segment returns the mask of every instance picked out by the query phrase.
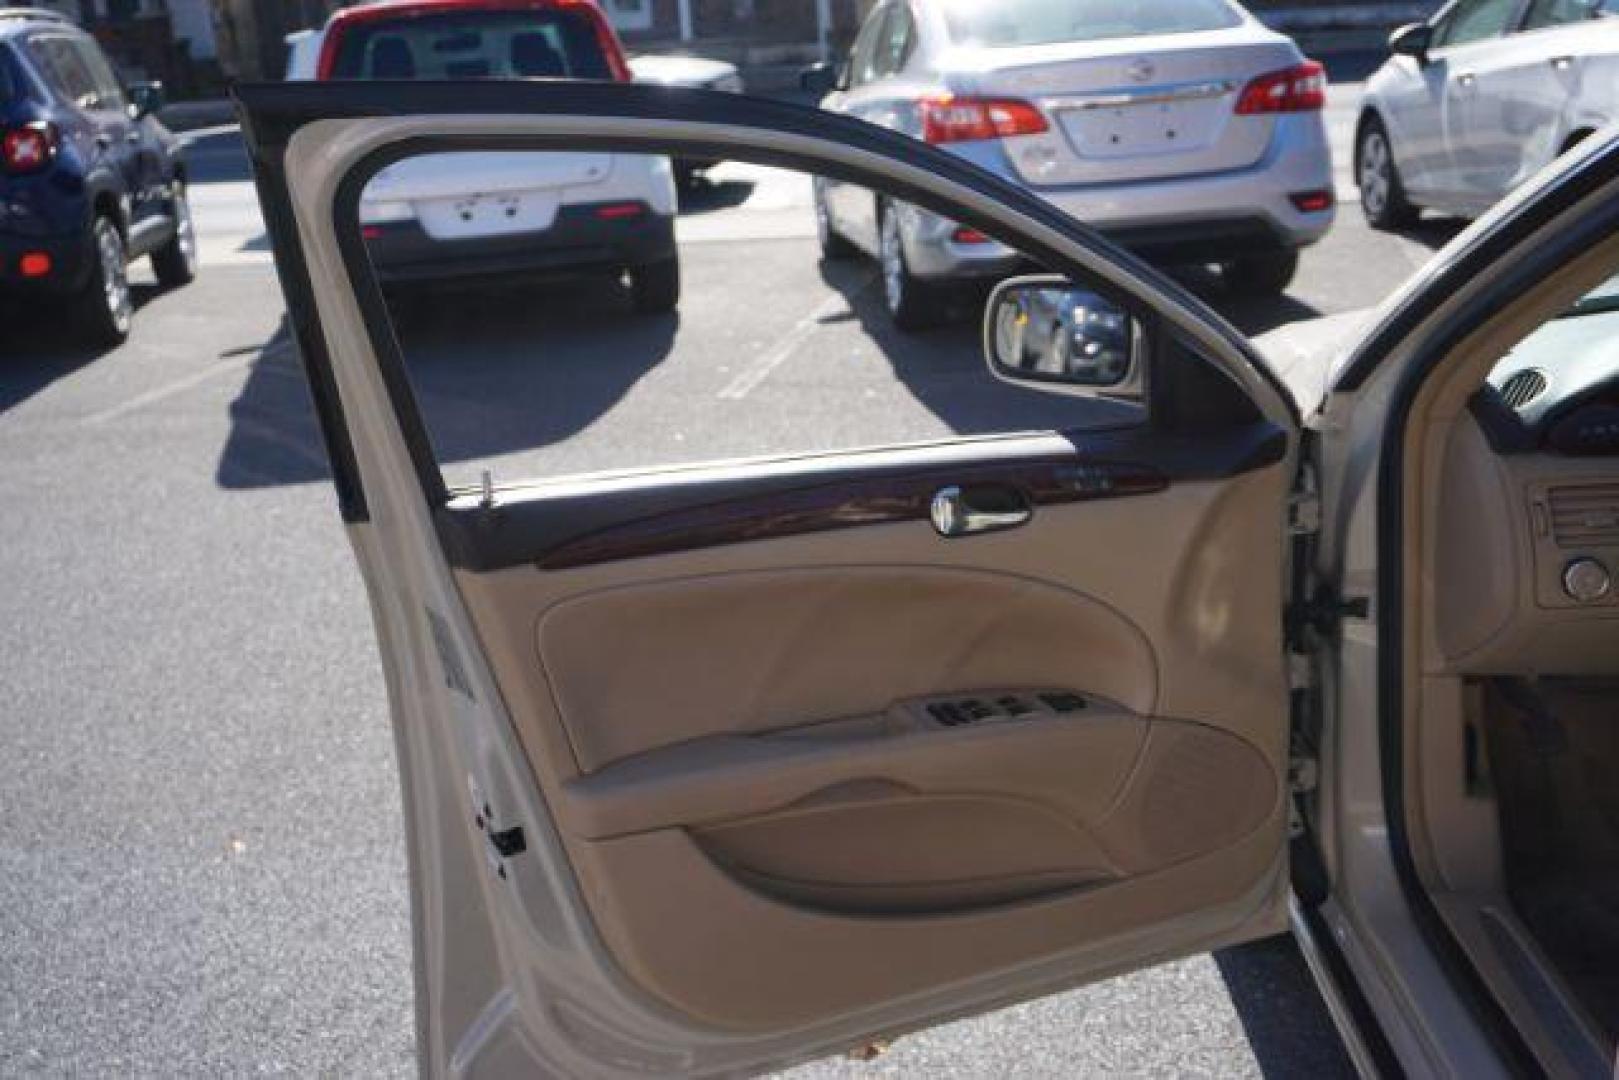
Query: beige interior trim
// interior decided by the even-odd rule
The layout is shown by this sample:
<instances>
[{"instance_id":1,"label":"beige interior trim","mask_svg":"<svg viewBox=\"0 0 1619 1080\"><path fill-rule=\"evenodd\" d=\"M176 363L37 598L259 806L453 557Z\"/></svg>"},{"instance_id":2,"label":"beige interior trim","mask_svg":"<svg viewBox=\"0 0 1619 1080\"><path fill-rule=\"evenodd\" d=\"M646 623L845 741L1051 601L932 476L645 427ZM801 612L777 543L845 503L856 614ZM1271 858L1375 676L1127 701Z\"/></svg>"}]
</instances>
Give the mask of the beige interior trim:
<instances>
[{"instance_id":1,"label":"beige interior trim","mask_svg":"<svg viewBox=\"0 0 1619 1080\"><path fill-rule=\"evenodd\" d=\"M1561 618L1524 605L1524 578L1531 579L1522 538L1499 533L1529 513L1510 506L1513 484L1509 467L1477 460L1486 451L1467 403L1502 357L1531 332L1608 276L1619 262L1619 236L1591 249L1541 286L1533 304L1506 309L1471 335L1417 393L1406 434L1405 535L1402 540L1407 586L1405 624L1419 630L1404 637L1406 671L1442 673L1458 679L1469 673L1504 670L1503 655L1537 662L1556 661L1555 654L1541 655L1540 635L1549 632L1566 644L1591 628L1576 624L1577 634L1563 635ZM1446 886L1434 848L1475 842L1499 846L1494 836L1439 835L1436 824L1448 815L1429 806L1455 786L1445 774L1428 770L1443 767L1422 753L1424 679L1410 679L1404 689L1405 737L1407 805L1419 809L1410 831L1413 858L1427 887L1439 891ZM1484 600L1461 597L1496 571L1486 560L1512 551L1518 609L1508 617L1504 608L1505 589L1492 582ZM1498 530L1489 535L1468 539L1459 551L1442 544L1447 537L1458 544L1475 528ZM1463 494L1508 504L1493 508L1464 506ZM1454 660L1444 650L1446 640L1470 651ZM1475 668L1485 645L1497 655ZM1598 649L1590 659L1619 655L1619 651ZM1447 482L1457 483L1455 495L1447 499ZM1480 854L1473 864L1488 865L1488 857ZM1600 617L1599 633L1612 625ZM1492 625L1505 618L1505 630Z\"/></svg>"},{"instance_id":2,"label":"beige interior trim","mask_svg":"<svg viewBox=\"0 0 1619 1080\"><path fill-rule=\"evenodd\" d=\"M1608 479L1616 472L1611 462L1534 455L1496 456L1469 412L1467 402L1510 348L1607 277L1619 262L1618 236L1592 249L1542 285L1533 305L1508 308L1466 340L1417 394L1406 438L1405 624L1419 629L1405 638L1405 670L1422 673L1404 686L1406 781L1412 854L1420 876L1447 922L1494 991L1510 1004L1523 1001L1518 975L1483 931L1483 916L1505 920L1522 939L1504 890L1500 833L1494 799L1468 792L1463 781L1465 730L1482 719L1471 678L1496 675L1609 674L1619 671L1619 607L1575 610L1547 590L1548 552L1555 572L1557 552L1535 533L1533 498L1551 480ZM1551 1049L1557 1040L1527 1007L1514 1009L1532 1043ZM1547 985L1559 983L1549 967L1541 966Z\"/></svg>"},{"instance_id":3,"label":"beige interior trim","mask_svg":"<svg viewBox=\"0 0 1619 1080\"><path fill-rule=\"evenodd\" d=\"M1277 466L1229 481L1182 483L1159 495L1040 509L1033 526L962 542L942 541L926 523L879 526L549 572L529 567L457 577L605 941L633 980L683 1014L728 1031L795 1027L1065 950L1092 948L1127 930L1237 902L1273 871L1285 828L1282 793L1286 696L1280 616L1285 468ZM1078 714L946 729L927 722L915 699L939 694L1077 690L1089 704Z\"/></svg>"}]
</instances>

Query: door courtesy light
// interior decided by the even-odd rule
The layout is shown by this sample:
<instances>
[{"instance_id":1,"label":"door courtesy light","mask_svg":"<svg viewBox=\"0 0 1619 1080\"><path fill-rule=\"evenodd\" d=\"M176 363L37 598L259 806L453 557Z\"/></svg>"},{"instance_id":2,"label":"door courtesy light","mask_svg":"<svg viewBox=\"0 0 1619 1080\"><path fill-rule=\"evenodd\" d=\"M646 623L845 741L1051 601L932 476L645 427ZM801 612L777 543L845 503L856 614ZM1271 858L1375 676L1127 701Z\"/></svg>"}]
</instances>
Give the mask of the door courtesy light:
<instances>
[{"instance_id":1,"label":"door courtesy light","mask_svg":"<svg viewBox=\"0 0 1619 1080\"><path fill-rule=\"evenodd\" d=\"M963 226L955 229L952 235L952 241L959 244L974 245L988 244L992 241L987 235L975 229Z\"/></svg>"},{"instance_id":2,"label":"door courtesy light","mask_svg":"<svg viewBox=\"0 0 1619 1080\"><path fill-rule=\"evenodd\" d=\"M46 276L52 271L52 260L48 253L40 252L29 252L22 255L18 264L21 275L25 278L38 278Z\"/></svg>"},{"instance_id":3,"label":"door courtesy light","mask_svg":"<svg viewBox=\"0 0 1619 1080\"><path fill-rule=\"evenodd\" d=\"M1334 205L1335 197L1333 191L1319 190L1292 194L1290 198L1293 204L1300 212L1313 213L1325 211Z\"/></svg>"}]
</instances>

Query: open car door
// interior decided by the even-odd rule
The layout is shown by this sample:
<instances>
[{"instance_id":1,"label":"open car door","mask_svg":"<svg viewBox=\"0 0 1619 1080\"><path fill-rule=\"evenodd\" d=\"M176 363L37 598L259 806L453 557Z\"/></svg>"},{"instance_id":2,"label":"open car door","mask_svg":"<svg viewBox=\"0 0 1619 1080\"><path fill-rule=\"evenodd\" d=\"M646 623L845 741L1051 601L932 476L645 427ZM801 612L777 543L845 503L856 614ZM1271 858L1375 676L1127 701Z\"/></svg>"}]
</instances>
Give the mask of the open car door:
<instances>
[{"instance_id":1,"label":"open car door","mask_svg":"<svg viewBox=\"0 0 1619 1080\"><path fill-rule=\"evenodd\" d=\"M1188 294L1035 197L922 143L820 111L726 95L617 85L476 83L260 86L238 91L279 272L331 459L339 502L368 588L392 701L409 827L420 1052L431 1075L705 1075L742 1072L802 1059L1285 928L1288 690L1283 630L1289 505L1300 436L1292 403L1237 335ZM514 485L446 485L366 248L357 203L370 176L409 154L492 150L661 154L804 169L936 213L1009 244L1127 313L1129 364L1115 391L1139 404L1133 420L1078 434L1045 432Z\"/></svg>"}]
</instances>

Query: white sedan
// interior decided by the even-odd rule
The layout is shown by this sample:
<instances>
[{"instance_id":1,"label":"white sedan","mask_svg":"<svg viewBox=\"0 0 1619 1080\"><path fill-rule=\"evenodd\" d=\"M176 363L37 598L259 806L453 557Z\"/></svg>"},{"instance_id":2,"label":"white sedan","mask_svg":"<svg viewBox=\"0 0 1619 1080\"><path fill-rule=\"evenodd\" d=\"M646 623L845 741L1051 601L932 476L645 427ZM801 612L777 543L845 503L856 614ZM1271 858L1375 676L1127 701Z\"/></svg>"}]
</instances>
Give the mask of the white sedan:
<instances>
[{"instance_id":1,"label":"white sedan","mask_svg":"<svg viewBox=\"0 0 1619 1080\"><path fill-rule=\"evenodd\" d=\"M1365 217L1377 228L1399 228L1413 223L1422 207L1464 217L1477 216L1567 150L1615 118L1619 96L1619 0L1455 0L1429 21L1402 28L1391 37L1392 57L1368 82L1357 130L1355 166Z\"/></svg>"}]
</instances>

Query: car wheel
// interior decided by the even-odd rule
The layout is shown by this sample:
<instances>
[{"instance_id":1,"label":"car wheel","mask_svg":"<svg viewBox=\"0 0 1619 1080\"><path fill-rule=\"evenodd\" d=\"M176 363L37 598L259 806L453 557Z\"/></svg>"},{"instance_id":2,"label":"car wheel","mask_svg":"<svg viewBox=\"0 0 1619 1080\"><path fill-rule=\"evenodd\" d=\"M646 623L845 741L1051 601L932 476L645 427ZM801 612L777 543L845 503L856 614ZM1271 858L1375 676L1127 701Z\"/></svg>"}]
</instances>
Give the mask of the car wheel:
<instances>
[{"instance_id":1,"label":"car wheel","mask_svg":"<svg viewBox=\"0 0 1619 1080\"><path fill-rule=\"evenodd\" d=\"M891 205L884 204L880 212L880 257L885 305L895 326L904 331L920 330L938 324L941 308L936 294L929 286L912 275L905 258L899 215Z\"/></svg>"},{"instance_id":2,"label":"car wheel","mask_svg":"<svg viewBox=\"0 0 1619 1080\"><path fill-rule=\"evenodd\" d=\"M629 273L633 304L636 311L643 314L659 314L671 312L677 308L680 297L681 283L678 258L672 257L660 261L630 268Z\"/></svg>"},{"instance_id":3,"label":"car wheel","mask_svg":"<svg viewBox=\"0 0 1619 1080\"><path fill-rule=\"evenodd\" d=\"M853 257L859 253L854 245L837 232L831 218L830 210L826 203L823 184L819 180L815 183L813 201L818 241L822 259L829 261L845 260Z\"/></svg>"},{"instance_id":4,"label":"car wheel","mask_svg":"<svg viewBox=\"0 0 1619 1080\"><path fill-rule=\"evenodd\" d=\"M1416 223L1419 211L1407 199L1387 132L1382 122L1374 116L1369 118L1362 127L1356 154L1358 184L1363 212L1369 224L1378 229L1393 230L1409 227Z\"/></svg>"},{"instance_id":5,"label":"car wheel","mask_svg":"<svg viewBox=\"0 0 1619 1080\"><path fill-rule=\"evenodd\" d=\"M95 345L117 345L128 337L132 323L133 303L127 276L126 248L121 234L111 218L99 215L93 224L90 238L92 262L91 272L75 302L76 320L86 339Z\"/></svg>"},{"instance_id":6,"label":"car wheel","mask_svg":"<svg viewBox=\"0 0 1619 1080\"><path fill-rule=\"evenodd\" d=\"M189 283L195 278L197 269L197 246L194 224L185 187L177 182L171 206L176 228L171 240L151 255L151 264L159 284L166 288L178 287Z\"/></svg>"},{"instance_id":7,"label":"car wheel","mask_svg":"<svg viewBox=\"0 0 1619 1080\"><path fill-rule=\"evenodd\" d=\"M1294 279L1299 265L1298 251L1286 251L1240 257L1224 265L1223 272L1228 288L1240 295L1272 297L1284 293Z\"/></svg>"}]
</instances>

